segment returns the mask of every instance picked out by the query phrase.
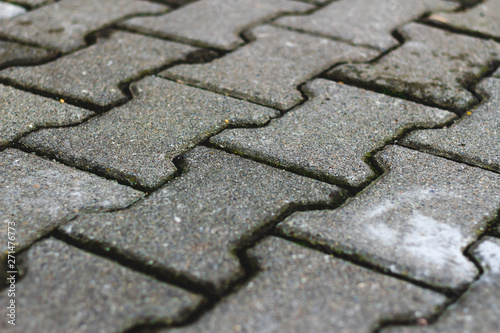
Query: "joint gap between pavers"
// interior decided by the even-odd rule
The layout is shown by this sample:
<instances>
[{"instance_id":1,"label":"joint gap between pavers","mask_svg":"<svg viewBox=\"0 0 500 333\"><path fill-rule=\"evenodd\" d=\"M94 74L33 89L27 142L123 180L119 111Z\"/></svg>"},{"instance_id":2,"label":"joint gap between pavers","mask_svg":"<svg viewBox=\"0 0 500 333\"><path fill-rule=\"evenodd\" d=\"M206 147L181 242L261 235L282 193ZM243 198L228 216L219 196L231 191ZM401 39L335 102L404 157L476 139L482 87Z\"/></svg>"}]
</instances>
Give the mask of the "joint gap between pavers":
<instances>
[{"instance_id":1,"label":"joint gap between pavers","mask_svg":"<svg viewBox=\"0 0 500 333\"><path fill-rule=\"evenodd\" d=\"M492 40L500 43L500 38L495 36L490 35L475 31L464 28L453 27L443 22L435 21L436 20L423 19L417 23L419 23L435 28L455 34L463 35L465 36L477 38L485 40Z\"/></svg>"},{"instance_id":2,"label":"joint gap between pavers","mask_svg":"<svg viewBox=\"0 0 500 333\"><path fill-rule=\"evenodd\" d=\"M193 0L185 1L178 3L174 0L173 1L171 0L164 1L160 0L146 0L146 1L158 4L165 5L169 6L170 8L175 9L183 7L191 3L198 1L199 0Z\"/></svg>"}]
</instances>

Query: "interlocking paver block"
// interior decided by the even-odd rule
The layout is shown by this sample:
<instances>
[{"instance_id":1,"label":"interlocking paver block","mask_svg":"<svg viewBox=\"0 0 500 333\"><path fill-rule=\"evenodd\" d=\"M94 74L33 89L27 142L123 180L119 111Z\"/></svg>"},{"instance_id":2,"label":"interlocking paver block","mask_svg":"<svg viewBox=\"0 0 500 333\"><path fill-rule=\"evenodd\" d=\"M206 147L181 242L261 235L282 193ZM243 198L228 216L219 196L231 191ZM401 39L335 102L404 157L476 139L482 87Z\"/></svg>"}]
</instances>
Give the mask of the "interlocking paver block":
<instances>
[{"instance_id":1,"label":"interlocking paver block","mask_svg":"<svg viewBox=\"0 0 500 333\"><path fill-rule=\"evenodd\" d=\"M13 65L30 64L30 63L42 61L48 59L52 54L52 53L44 49L27 46L12 42L0 41L0 68L2 68Z\"/></svg>"},{"instance_id":2,"label":"interlocking paver block","mask_svg":"<svg viewBox=\"0 0 500 333\"><path fill-rule=\"evenodd\" d=\"M409 146L416 147L425 151L442 156L465 161L479 166L491 169L496 171L500 171L500 80L496 79L488 79L481 84L481 88L490 94L488 99L469 115L464 115L463 118L449 128L416 131L410 134L402 143Z\"/></svg>"},{"instance_id":3,"label":"interlocking paver block","mask_svg":"<svg viewBox=\"0 0 500 333\"><path fill-rule=\"evenodd\" d=\"M206 286L216 292L220 292L231 281L243 275L245 271L232 251L268 225L278 216L293 205L302 204L324 204L333 202L339 198L341 190L337 187L248 160L221 151L200 147L186 154L184 163L185 173L139 204L122 212L99 214L92 214L75 220L62 230L71 236L105 244L149 264L164 268L176 275L184 275Z\"/></svg>"},{"instance_id":4,"label":"interlocking paver block","mask_svg":"<svg viewBox=\"0 0 500 333\"><path fill-rule=\"evenodd\" d=\"M176 66L160 74L172 78L177 79L212 90L282 109L288 109L303 100L301 93L297 90L297 86L339 62L366 60L376 55L375 51L305 34L294 32L271 26L260 26L252 31L255 41L221 58L206 64Z\"/></svg>"},{"instance_id":5,"label":"interlocking paver block","mask_svg":"<svg viewBox=\"0 0 500 333\"><path fill-rule=\"evenodd\" d=\"M473 94L465 88L483 75L493 63L500 60L500 43L452 33L414 23L405 26L399 30L406 41L403 45L372 64L352 64L340 66L329 73L331 77L345 81L372 87L397 94L402 94L419 101L429 104L460 111L464 111L474 105L477 101Z\"/></svg>"},{"instance_id":6,"label":"interlocking paver block","mask_svg":"<svg viewBox=\"0 0 500 333\"><path fill-rule=\"evenodd\" d=\"M376 175L365 161L365 157L377 148L383 147L384 143L402 134L404 130L413 126L431 126L445 123L456 117L452 113L375 93L325 80L318 79L306 85L305 90L311 99L302 106L289 112L282 118L273 121L267 127L254 129L235 129L227 130L212 138L211 142L221 147L284 167L307 172L328 180L346 183L358 187Z\"/></svg>"},{"instance_id":7,"label":"interlocking paver block","mask_svg":"<svg viewBox=\"0 0 500 333\"><path fill-rule=\"evenodd\" d=\"M24 135L41 127L48 126L57 126L75 124L94 114L95 113L53 100L5 86L0 84L0 147L5 146Z\"/></svg>"},{"instance_id":8,"label":"interlocking paver block","mask_svg":"<svg viewBox=\"0 0 500 333\"><path fill-rule=\"evenodd\" d=\"M135 97L130 103L112 110L77 127L41 130L26 137L21 141L26 146L56 156L60 159L90 170L97 170L122 181L148 188L155 188L173 176L177 169L171 160L226 127L232 125L264 125L270 118L278 115L277 111L222 95L195 88L158 78L149 77L131 86Z\"/></svg>"},{"instance_id":9,"label":"interlocking paver block","mask_svg":"<svg viewBox=\"0 0 500 333\"><path fill-rule=\"evenodd\" d=\"M290 0L200 0L162 16L148 17L137 17L123 23L126 27L161 36L193 42L203 45L226 50L232 50L245 42L239 35L243 30L262 21L273 18L280 14L288 12L300 12L314 8L314 6Z\"/></svg>"},{"instance_id":10,"label":"interlocking paver block","mask_svg":"<svg viewBox=\"0 0 500 333\"><path fill-rule=\"evenodd\" d=\"M6 237L2 237L0 241L2 256L7 247L7 236L8 221L15 223L17 250L19 250L80 213L110 210L126 207L141 197L142 193L108 180L14 149L6 149L0 153L0 219L1 223L0 230Z\"/></svg>"},{"instance_id":11,"label":"interlocking paver block","mask_svg":"<svg viewBox=\"0 0 500 333\"><path fill-rule=\"evenodd\" d=\"M495 217L500 205L500 175L492 172L397 146L391 146L375 156L386 172L378 181L336 210L295 213L278 225L278 230L284 234L322 246L326 249L356 255L371 263L396 273L440 287L451 288L460 288L471 282L477 273L476 267L461 252L487 227L487 223Z\"/></svg>"},{"instance_id":12,"label":"interlocking paver block","mask_svg":"<svg viewBox=\"0 0 500 333\"><path fill-rule=\"evenodd\" d=\"M27 11L24 8L16 5L3 2L0 2L0 19L5 19L14 17L25 13Z\"/></svg>"},{"instance_id":13,"label":"interlocking paver block","mask_svg":"<svg viewBox=\"0 0 500 333\"><path fill-rule=\"evenodd\" d=\"M185 317L186 313L195 308L202 302L201 297L161 282L152 278L130 270L111 261L83 251L51 238L37 244L27 252L27 272L23 279L16 282L16 310L18 315L15 326L8 324L7 306L2 307L2 319L0 325L1 332L35 332L39 333L70 332L120 332L138 323L154 321L170 322ZM5 304L9 304L6 291L1 293L0 300Z\"/></svg>"},{"instance_id":14,"label":"interlocking paver block","mask_svg":"<svg viewBox=\"0 0 500 333\"><path fill-rule=\"evenodd\" d=\"M381 320L394 318L426 316L444 304L445 297L439 294L349 263L278 238L271 237L249 251L251 258L256 261L260 268L258 274L248 284L229 296L192 326L177 329L169 332L342 332L373 332Z\"/></svg>"},{"instance_id":15,"label":"interlocking paver block","mask_svg":"<svg viewBox=\"0 0 500 333\"><path fill-rule=\"evenodd\" d=\"M29 89L41 90L63 97L95 104L103 107L126 100L126 96L121 91L119 86L147 72L172 63L183 60L192 52L199 49L193 47L176 43L124 32L115 32L111 38L102 40L95 45L41 66L9 68L0 73L0 77Z\"/></svg>"},{"instance_id":16,"label":"interlocking paver block","mask_svg":"<svg viewBox=\"0 0 500 333\"><path fill-rule=\"evenodd\" d=\"M456 8L459 4L448 1L425 0L419 1L381 0L377 1L369 0L341 0L333 2L310 15L304 16L290 16L279 19L275 22L280 25L344 40L357 44L372 46L382 50L398 45L399 43L391 34L393 30L403 24L418 18L424 14L431 11Z\"/></svg>"},{"instance_id":17,"label":"interlocking paver block","mask_svg":"<svg viewBox=\"0 0 500 333\"><path fill-rule=\"evenodd\" d=\"M424 333L440 332L494 333L499 331L498 320L500 317L500 286L498 282L500 281L500 239L496 238L486 237L474 251L474 255L484 269L483 275L476 281L471 286L463 296L455 303L448 308L438 319L436 323L425 327L400 327L383 330L384 333L394 332L403 333L415 333L420 332Z\"/></svg>"},{"instance_id":18,"label":"interlocking paver block","mask_svg":"<svg viewBox=\"0 0 500 333\"><path fill-rule=\"evenodd\" d=\"M165 6L146 1L134 0L84 0L63 0L56 3L50 4L3 22L0 26L0 35L12 39L28 43L56 49L65 52L77 49L86 45L85 38L90 33L106 27L120 20L133 15L153 13L159 13L166 10Z\"/></svg>"},{"instance_id":19,"label":"interlocking paver block","mask_svg":"<svg viewBox=\"0 0 500 333\"><path fill-rule=\"evenodd\" d=\"M450 13L436 13L428 18L433 21L450 26L457 29L471 31L495 37L500 37L500 20L498 19L500 16L500 0L487 0L472 8L462 12Z\"/></svg>"}]
</instances>

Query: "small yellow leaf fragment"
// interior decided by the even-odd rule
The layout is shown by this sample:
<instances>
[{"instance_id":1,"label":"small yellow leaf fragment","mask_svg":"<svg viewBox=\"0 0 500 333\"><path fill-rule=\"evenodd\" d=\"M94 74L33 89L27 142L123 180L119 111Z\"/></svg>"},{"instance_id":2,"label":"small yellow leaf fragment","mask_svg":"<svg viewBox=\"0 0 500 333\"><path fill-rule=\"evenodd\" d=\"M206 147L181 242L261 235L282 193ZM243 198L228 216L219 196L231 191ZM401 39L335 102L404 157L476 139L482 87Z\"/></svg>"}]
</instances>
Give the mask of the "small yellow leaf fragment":
<instances>
[{"instance_id":1,"label":"small yellow leaf fragment","mask_svg":"<svg viewBox=\"0 0 500 333\"><path fill-rule=\"evenodd\" d=\"M229 123L229 120L227 119L225 119L225 123Z\"/></svg>"},{"instance_id":2,"label":"small yellow leaf fragment","mask_svg":"<svg viewBox=\"0 0 500 333\"><path fill-rule=\"evenodd\" d=\"M60 101L59 99L60 103L65 103L64 99L60 99Z\"/></svg>"},{"instance_id":3,"label":"small yellow leaf fragment","mask_svg":"<svg viewBox=\"0 0 500 333\"><path fill-rule=\"evenodd\" d=\"M466 113L467 115L471 115L473 113L471 111L467 111Z\"/></svg>"},{"instance_id":4,"label":"small yellow leaf fragment","mask_svg":"<svg viewBox=\"0 0 500 333\"><path fill-rule=\"evenodd\" d=\"M431 15L429 18L432 20L444 23L448 22L446 20L446 19L438 15Z\"/></svg>"}]
</instances>

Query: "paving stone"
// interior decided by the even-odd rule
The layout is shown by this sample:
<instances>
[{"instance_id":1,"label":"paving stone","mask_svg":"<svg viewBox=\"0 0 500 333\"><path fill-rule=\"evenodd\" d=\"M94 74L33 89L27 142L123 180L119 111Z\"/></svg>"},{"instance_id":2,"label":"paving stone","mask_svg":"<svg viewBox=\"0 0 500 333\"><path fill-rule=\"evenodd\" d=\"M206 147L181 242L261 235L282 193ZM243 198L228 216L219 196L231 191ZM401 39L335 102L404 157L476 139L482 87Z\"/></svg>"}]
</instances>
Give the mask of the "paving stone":
<instances>
[{"instance_id":1,"label":"paving stone","mask_svg":"<svg viewBox=\"0 0 500 333\"><path fill-rule=\"evenodd\" d=\"M498 18L500 15L500 1L496 0L487 0L468 10L454 13L437 13L429 17L429 21L434 21L457 29L476 32L482 34L499 38L500 36L500 22Z\"/></svg>"},{"instance_id":2,"label":"paving stone","mask_svg":"<svg viewBox=\"0 0 500 333\"><path fill-rule=\"evenodd\" d=\"M289 112L282 118L272 121L268 126L261 128L227 130L212 138L211 142L223 148L280 166L315 175L332 182L341 182L357 187L362 185L376 175L364 159L372 152L384 146L386 142L399 136L407 129L416 126L431 126L445 123L456 117L452 113L375 93L329 81L319 79L307 84L304 89L311 99L303 105Z\"/></svg>"},{"instance_id":3,"label":"paving stone","mask_svg":"<svg viewBox=\"0 0 500 333\"><path fill-rule=\"evenodd\" d=\"M406 332L453 332L476 333L491 333L498 332L498 319L500 316L500 286L498 282L500 279L500 240L497 238L486 237L474 251L474 255L484 269L483 275L476 281L471 286L463 296L455 303L450 306L438 319L436 323L425 327L395 327L383 331L384 333L393 332L405 333Z\"/></svg>"},{"instance_id":4,"label":"paving stone","mask_svg":"<svg viewBox=\"0 0 500 333\"><path fill-rule=\"evenodd\" d=\"M500 67L493 75L493 77L498 78L500 79Z\"/></svg>"},{"instance_id":5,"label":"paving stone","mask_svg":"<svg viewBox=\"0 0 500 333\"><path fill-rule=\"evenodd\" d=\"M157 321L169 322L185 317L186 313L197 307L202 301L201 297L187 292L121 266L111 261L72 247L58 240L50 238L35 245L27 254L27 273L22 280L16 282L16 293L15 302L17 314L15 327L7 323L7 306L2 306L0 328L4 332L36 332L40 333L67 332L120 332L138 323ZM10 304L6 292L2 292L0 299L5 305Z\"/></svg>"},{"instance_id":6,"label":"paving stone","mask_svg":"<svg viewBox=\"0 0 500 333\"><path fill-rule=\"evenodd\" d=\"M288 109L303 100L301 93L297 90L297 86L339 62L365 60L375 56L376 52L372 50L351 46L346 44L270 26L260 26L252 31L255 41L221 58L206 64L176 66L163 72L160 75L176 79L205 88L281 109Z\"/></svg>"},{"instance_id":7,"label":"paving stone","mask_svg":"<svg viewBox=\"0 0 500 333\"><path fill-rule=\"evenodd\" d=\"M331 77L344 81L372 87L380 90L402 95L425 103L459 111L465 111L477 102L476 98L465 87L479 79L495 61L500 61L500 44L489 40L485 40L452 33L414 23L405 26L399 30L406 41L403 45L372 64L358 64L341 66L328 73Z\"/></svg>"},{"instance_id":8,"label":"paving stone","mask_svg":"<svg viewBox=\"0 0 500 333\"><path fill-rule=\"evenodd\" d=\"M171 160L228 126L263 125L271 118L278 116L278 111L225 96L158 78L149 77L131 86L134 96L132 101L103 115L76 127L49 129L36 132L22 139L22 144L36 150L55 156L59 159L86 169L99 171L119 180L151 189L156 188L174 175L177 169Z\"/></svg>"},{"instance_id":9,"label":"paving stone","mask_svg":"<svg viewBox=\"0 0 500 333\"><path fill-rule=\"evenodd\" d=\"M24 8L13 4L2 2L0 2L0 19L6 19L14 17L25 13L27 11Z\"/></svg>"},{"instance_id":10,"label":"paving stone","mask_svg":"<svg viewBox=\"0 0 500 333\"><path fill-rule=\"evenodd\" d=\"M286 0L206 0L195 2L162 16L146 17L139 17L123 22L126 27L164 37L182 40L220 49L230 50L246 42L239 35L244 30L265 20L269 20L281 14L291 12L302 12L316 7L301 2Z\"/></svg>"},{"instance_id":11,"label":"paving stone","mask_svg":"<svg viewBox=\"0 0 500 333\"><path fill-rule=\"evenodd\" d=\"M182 175L139 204L120 212L88 215L75 220L62 229L66 234L88 241L98 242L152 265L165 269L178 276L184 276L205 286L215 292L222 292L227 284L244 275L244 270L233 252L235 248L254 239L256 234L262 233L278 216L292 206L300 204L325 204L335 202L342 193L337 187L248 160L231 154L199 146L187 154L183 163L185 171Z\"/></svg>"},{"instance_id":12,"label":"paving stone","mask_svg":"<svg viewBox=\"0 0 500 333\"><path fill-rule=\"evenodd\" d=\"M449 10L457 8L459 4L448 1L437 1L433 0L415 1L383 0L376 1L370 0L342 0L333 2L310 15L300 16L288 16L275 21L279 25L349 41L356 44L372 46L383 51L400 43L392 35L393 30L406 23L419 18L426 13L437 10Z\"/></svg>"},{"instance_id":13,"label":"paving stone","mask_svg":"<svg viewBox=\"0 0 500 333\"><path fill-rule=\"evenodd\" d=\"M286 235L322 246L327 250L352 254L366 261L395 273L439 287L450 288L463 288L475 278L478 269L461 253L486 228L489 221L495 218L496 212L500 207L500 175L481 169L397 146L391 146L375 156L386 172L379 180L336 210L295 213L278 225L278 230Z\"/></svg>"},{"instance_id":14,"label":"paving stone","mask_svg":"<svg viewBox=\"0 0 500 333\"><path fill-rule=\"evenodd\" d=\"M58 0L12 0L9 2L15 3L22 6L26 6L32 8L47 4L57 2L55 1L60 1Z\"/></svg>"},{"instance_id":15,"label":"paving stone","mask_svg":"<svg viewBox=\"0 0 500 333\"><path fill-rule=\"evenodd\" d=\"M35 95L6 86L0 84L0 117L2 120L0 123L0 147L5 146L24 135L41 127L48 126L57 126L68 125L77 123L94 114L95 113L72 106L50 99Z\"/></svg>"},{"instance_id":16,"label":"paving stone","mask_svg":"<svg viewBox=\"0 0 500 333\"><path fill-rule=\"evenodd\" d=\"M108 180L14 149L6 149L0 153L0 218L1 223L0 228L3 235L7 236L8 221L15 223L17 251L23 248L52 230L59 225L66 222L80 213L110 210L126 207L141 197L142 193ZM2 255L7 247L7 237L2 237L0 241Z\"/></svg>"},{"instance_id":17,"label":"paving stone","mask_svg":"<svg viewBox=\"0 0 500 333\"><path fill-rule=\"evenodd\" d=\"M104 28L113 24L118 21L134 15L160 13L166 10L165 6L146 1L134 0L109 0L105 1L97 0L62 0L56 3L50 4L3 22L0 26L0 36L32 44L56 49L64 52L68 52L86 46L85 37L90 33Z\"/></svg>"},{"instance_id":18,"label":"paving stone","mask_svg":"<svg viewBox=\"0 0 500 333\"><path fill-rule=\"evenodd\" d=\"M251 258L256 261L261 270L248 284L229 296L193 325L173 330L168 332L360 332L373 332L381 320L405 317L418 317L427 315L443 305L445 297L439 294L349 263L278 238L271 237L249 251Z\"/></svg>"},{"instance_id":19,"label":"paving stone","mask_svg":"<svg viewBox=\"0 0 500 333\"><path fill-rule=\"evenodd\" d=\"M136 78L147 72L172 63L183 60L192 52L198 49L185 45L124 32L115 32L110 39L103 39L95 45L41 66L10 68L0 72L0 77L8 80L27 89L37 89L62 97L95 104L102 107L108 106L126 100L126 96L120 90L120 85Z\"/></svg>"},{"instance_id":20,"label":"paving stone","mask_svg":"<svg viewBox=\"0 0 500 333\"><path fill-rule=\"evenodd\" d=\"M53 55L52 53L44 49L26 46L20 44L9 42L4 41L0 41L0 68L15 65L29 64L49 59L49 57Z\"/></svg>"},{"instance_id":21,"label":"paving stone","mask_svg":"<svg viewBox=\"0 0 500 333\"><path fill-rule=\"evenodd\" d=\"M464 115L457 123L448 128L416 131L410 134L402 143L409 146L435 154L463 161L496 171L500 171L500 80L496 79L487 79L481 84L480 88L486 91L491 96L487 100L476 109L469 114Z\"/></svg>"}]
</instances>

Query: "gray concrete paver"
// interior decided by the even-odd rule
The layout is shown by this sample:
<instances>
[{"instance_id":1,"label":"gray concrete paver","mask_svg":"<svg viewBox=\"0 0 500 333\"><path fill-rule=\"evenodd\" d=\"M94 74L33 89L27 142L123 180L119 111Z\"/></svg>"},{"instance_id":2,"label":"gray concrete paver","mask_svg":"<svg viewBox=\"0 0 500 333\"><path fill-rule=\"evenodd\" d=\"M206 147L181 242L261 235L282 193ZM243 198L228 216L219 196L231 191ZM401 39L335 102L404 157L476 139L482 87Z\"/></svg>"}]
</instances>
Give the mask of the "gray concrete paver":
<instances>
[{"instance_id":1,"label":"gray concrete paver","mask_svg":"<svg viewBox=\"0 0 500 333\"><path fill-rule=\"evenodd\" d=\"M449 10L458 8L458 4L450 1L437 1L433 0L415 1L383 0L376 1L370 0L340 0L331 3L309 15L284 17L276 21L278 25L341 39L360 45L368 45L382 50L386 50L399 44L397 40L390 34L401 25L416 19L425 14L437 10Z\"/></svg>"},{"instance_id":2,"label":"gray concrete paver","mask_svg":"<svg viewBox=\"0 0 500 333\"><path fill-rule=\"evenodd\" d=\"M86 241L98 242L154 266L166 269L178 276L186 276L216 292L222 292L230 282L243 276L244 271L233 251L235 247L252 238L289 207L298 204L323 204L332 203L340 197L342 191L337 187L248 160L221 151L200 147L188 153L185 157L183 174L134 207L121 212L88 215L74 220L61 230L73 237Z\"/></svg>"},{"instance_id":3,"label":"gray concrete paver","mask_svg":"<svg viewBox=\"0 0 500 333\"><path fill-rule=\"evenodd\" d=\"M206 64L176 66L159 74L161 75L205 88L281 109L287 109L292 107L303 100L301 93L297 90L297 86L339 62L368 60L377 55L375 51L305 34L294 32L271 26L259 26L251 32L256 40L223 57Z\"/></svg>"},{"instance_id":4,"label":"gray concrete paver","mask_svg":"<svg viewBox=\"0 0 500 333\"><path fill-rule=\"evenodd\" d=\"M461 298L447 309L444 314L439 317L435 323L425 327L393 327L381 332L388 333L415 333L420 332L424 333L440 332L487 333L493 333L498 332L498 319L500 316L500 286L498 282L500 279L500 239L496 238L486 237L481 242L477 248L473 251L474 257L478 260L484 271L483 275L476 281L471 286Z\"/></svg>"},{"instance_id":5,"label":"gray concrete paver","mask_svg":"<svg viewBox=\"0 0 500 333\"><path fill-rule=\"evenodd\" d=\"M500 43L452 33L438 29L415 23L411 23L399 29L406 41L403 45L371 64L352 64L344 65L334 69L329 73L330 77L345 81L372 87L395 94L401 94L415 100L445 108L463 112L468 109L478 101L466 87L482 76L493 63L500 61Z\"/></svg>"},{"instance_id":6,"label":"gray concrete paver","mask_svg":"<svg viewBox=\"0 0 500 333\"><path fill-rule=\"evenodd\" d=\"M76 127L48 129L33 133L21 140L22 144L33 149L53 155L60 159L90 170L97 170L132 185L138 185L151 189L159 186L173 176L177 169L171 160L229 125L264 125L270 118L278 115L278 111L229 97L154 77L148 77L132 86L134 97L132 101Z\"/></svg>"},{"instance_id":7,"label":"gray concrete paver","mask_svg":"<svg viewBox=\"0 0 500 333\"><path fill-rule=\"evenodd\" d=\"M215 308L193 325L167 332L322 332L373 332L380 320L398 317L417 317L429 315L444 304L445 297L434 292L417 287L409 283L386 276L281 239L272 237L259 244L249 251L250 257L259 264L260 270L252 281L233 294L226 298Z\"/></svg>"},{"instance_id":8,"label":"gray concrete paver","mask_svg":"<svg viewBox=\"0 0 500 333\"><path fill-rule=\"evenodd\" d=\"M487 0L465 11L453 13L437 13L429 17L429 20L457 29L473 32L495 37L500 39L500 20L497 18L500 17L500 1L496 0Z\"/></svg>"},{"instance_id":9,"label":"gray concrete paver","mask_svg":"<svg viewBox=\"0 0 500 333\"><path fill-rule=\"evenodd\" d=\"M70 332L86 332L105 333L120 332L140 322L161 321L168 323L183 317L187 313L195 309L202 301L201 297L123 267L111 261L70 246L58 240L50 238L36 244L27 253L26 268L27 272L23 279L16 283L16 301L17 317L15 326L7 323L7 306L2 306L0 328L5 333L20 333L35 332L39 333ZM1 292L0 303L9 304L7 293Z\"/></svg>"},{"instance_id":10,"label":"gray concrete paver","mask_svg":"<svg viewBox=\"0 0 500 333\"><path fill-rule=\"evenodd\" d=\"M229 129L210 139L212 143L223 148L280 166L306 172L329 181L345 183L358 188L376 175L364 159L375 150L383 147L386 142L401 135L405 129L417 126L425 126L430 127L444 124L456 117L452 113L406 101L321 79L307 83L304 87L311 99L303 105L287 113L284 117L272 121L267 127L252 129Z\"/></svg>"},{"instance_id":11,"label":"gray concrete paver","mask_svg":"<svg viewBox=\"0 0 500 333\"><path fill-rule=\"evenodd\" d=\"M500 205L500 175L492 172L397 146L390 146L375 156L386 172L383 176L355 197L336 210L295 213L277 226L278 230L288 236L307 241L325 248L355 255L366 261L395 273L436 286L447 288L463 288L474 279L478 272L474 264L463 255L464 249L476 239L477 235L485 230L489 221L495 218Z\"/></svg>"},{"instance_id":12,"label":"gray concrete paver","mask_svg":"<svg viewBox=\"0 0 500 333\"><path fill-rule=\"evenodd\" d=\"M161 13L167 9L165 6L146 1L136 0L84 0L62 0L42 7L0 23L0 36L31 44L38 45L67 52L86 46L85 38L88 34L106 27L118 21L133 15Z\"/></svg>"},{"instance_id":13,"label":"gray concrete paver","mask_svg":"<svg viewBox=\"0 0 500 333\"><path fill-rule=\"evenodd\" d=\"M39 48L27 46L16 43L4 41L0 41L0 68L15 65L28 64L45 60L48 60L53 54L46 50Z\"/></svg>"},{"instance_id":14,"label":"gray concrete paver","mask_svg":"<svg viewBox=\"0 0 500 333\"><path fill-rule=\"evenodd\" d=\"M427 130L421 130L413 132L406 138L401 143L418 149L449 158L462 160L466 162L499 172L500 170L500 80L496 79L487 79L481 83L480 89L486 92L489 96L487 100L476 109L465 115L457 122L448 128Z\"/></svg>"},{"instance_id":15,"label":"gray concrete paver","mask_svg":"<svg viewBox=\"0 0 500 333\"><path fill-rule=\"evenodd\" d=\"M125 32L116 32L108 39L103 39L94 45L41 66L8 68L0 72L0 77L28 89L36 89L63 97L94 104L103 107L115 104L126 100L126 97L120 89L119 85L136 78L144 73L175 62L184 60L192 52L199 49L190 46Z\"/></svg>"},{"instance_id":16,"label":"gray concrete paver","mask_svg":"<svg viewBox=\"0 0 500 333\"><path fill-rule=\"evenodd\" d=\"M1 237L0 241L2 257L7 248L7 230L13 221L16 232L17 251L29 245L34 241L48 233L58 226L83 213L104 211L114 209L125 208L143 196L142 192L137 191L108 180L14 149L6 149L0 153L0 219L1 223L0 230L5 237Z\"/></svg>"},{"instance_id":17,"label":"gray concrete paver","mask_svg":"<svg viewBox=\"0 0 500 333\"><path fill-rule=\"evenodd\" d=\"M50 99L19 90L6 86L0 84L0 117L2 121L0 123L0 148L8 145L22 136L41 127L52 126L59 126L79 123L88 117L94 115L93 112L66 104Z\"/></svg>"},{"instance_id":18,"label":"gray concrete paver","mask_svg":"<svg viewBox=\"0 0 500 333\"><path fill-rule=\"evenodd\" d=\"M132 29L157 35L195 43L224 50L231 50L246 42L239 36L242 31L265 20L269 20L283 13L296 12L302 12L314 8L314 6L290 0L205 0L194 2L162 16L146 17L138 17L125 21L122 25Z\"/></svg>"}]
</instances>

